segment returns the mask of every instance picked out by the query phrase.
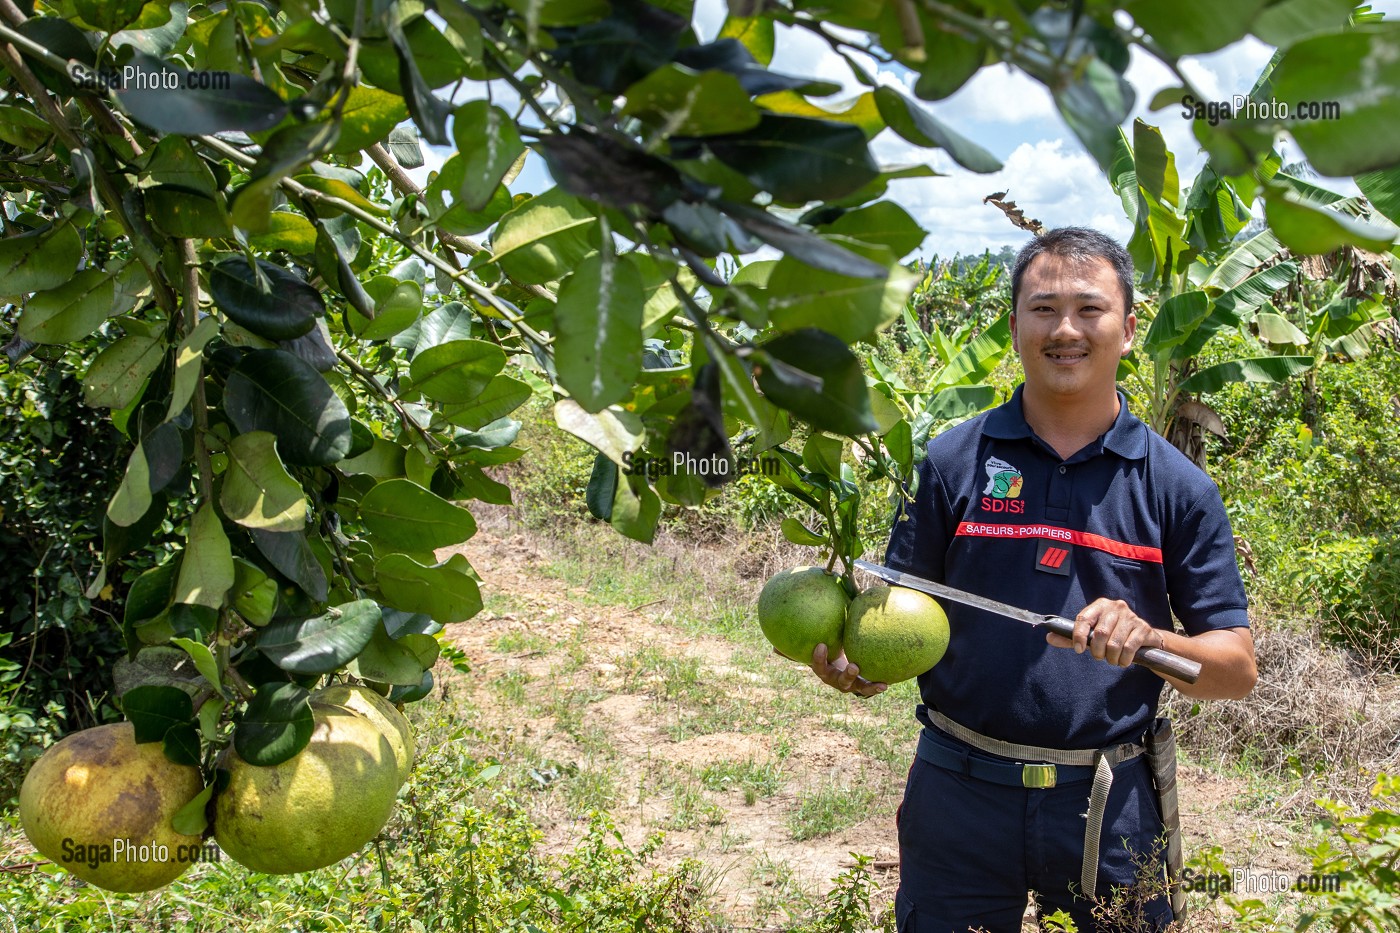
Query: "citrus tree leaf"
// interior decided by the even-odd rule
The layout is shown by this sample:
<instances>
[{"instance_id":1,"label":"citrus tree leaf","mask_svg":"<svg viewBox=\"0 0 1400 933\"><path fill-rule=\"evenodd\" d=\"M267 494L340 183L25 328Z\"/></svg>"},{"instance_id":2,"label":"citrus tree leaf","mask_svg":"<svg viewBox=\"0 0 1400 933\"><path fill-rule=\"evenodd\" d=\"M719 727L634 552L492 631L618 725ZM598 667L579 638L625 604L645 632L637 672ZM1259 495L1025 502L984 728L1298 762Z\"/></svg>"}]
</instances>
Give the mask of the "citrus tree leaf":
<instances>
[{"instance_id":1,"label":"citrus tree leaf","mask_svg":"<svg viewBox=\"0 0 1400 933\"><path fill-rule=\"evenodd\" d=\"M640 418L636 414L615 407L596 413L589 413L573 399L562 399L554 406L554 415L557 426L584 441L605 455L620 467L626 467L625 454L630 451L634 453L640 448L644 432Z\"/></svg>"},{"instance_id":2,"label":"citrus tree leaf","mask_svg":"<svg viewBox=\"0 0 1400 933\"><path fill-rule=\"evenodd\" d=\"M228 596L232 607L249 624L256 626L266 625L272 618L276 608L278 584L259 567L248 560L235 556L235 582Z\"/></svg>"},{"instance_id":3,"label":"citrus tree leaf","mask_svg":"<svg viewBox=\"0 0 1400 933\"><path fill-rule=\"evenodd\" d=\"M234 568L230 545L219 517L211 503L204 503L191 520L189 533L176 584L174 602L217 609L223 605L224 596L234 583Z\"/></svg>"},{"instance_id":4,"label":"citrus tree leaf","mask_svg":"<svg viewBox=\"0 0 1400 933\"><path fill-rule=\"evenodd\" d=\"M130 334L116 341L101 352L93 359L83 380L84 403L90 407L123 409L133 401L148 377L164 356L165 344L159 335Z\"/></svg>"},{"instance_id":5,"label":"citrus tree leaf","mask_svg":"<svg viewBox=\"0 0 1400 933\"><path fill-rule=\"evenodd\" d=\"M154 56L165 55L172 51L185 30L187 24L188 4L179 2L153 4L148 2L142 8L141 14L129 28L113 33L110 37L110 44L115 49L130 47Z\"/></svg>"},{"instance_id":6,"label":"citrus tree leaf","mask_svg":"<svg viewBox=\"0 0 1400 933\"><path fill-rule=\"evenodd\" d=\"M366 340L381 340L393 337L420 319L423 309L423 289L416 281L401 281L389 275L378 275L365 285L365 289L375 301L375 317L361 326L360 320L355 320L357 335ZM360 317L354 314L352 320Z\"/></svg>"},{"instance_id":7,"label":"citrus tree leaf","mask_svg":"<svg viewBox=\"0 0 1400 933\"><path fill-rule=\"evenodd\" d=\"M275 211L269 214L263 232L251 235L248 239L250 245L262 250L282 250L295 255L309 255L314 251L316 240L315 226L304 216L287 211Z\"/></svg>"},{"instance_id":8,"label":"citrus tree leaf","mask_svg":"<svg viewBox=\"0 0 1400 933\"><path fill-rule=\"evenodd\" d=\"M384 139L397 126L408 118L408 108L402 97L377 88L360 85L352 88L343 108L339 139L330 151L337 154L350 154L366 148Z\"/></svg>"},{"instance_id":9,"label":"citrus tree leaf","mask_svg":"<svg viewBox=\"0 0 1400 933\"><path fill-rule=\"evenodd\" d=\"M307 512L305 495L300 484L288 472L277 454L275 436L267 432L255 431L234 437L227 446L228 464L219 494L220 507L228 518L245 527L260 528L275 532L297 531L305 529Z\"/></svg>"},{"instance_id":10,"label":"citrus tree leaf","mask_svg":"<svg viewBox=\"0 0 1400 933\"><path fill-rule=\"evenodd\" d=\"M1169 56L1176 57L1216 51L1244 37L1255 17L1266 4L1266 0L1241 0L1229 3L1218 3L1211 0L1187 0L1169 5L1153 0L1130 0L1123 6Z\"/></svg>"},{"instance_id":11,"label":"citrus tree leaf","mask_svg":"<svg viewBox=\"0 0 1400 933\"><path fill-rule=\"evenodd\" d=\"M880 202L845 213L835 221L822 227L824 233L849 237L870 245L887 247L895 257L904 257L922 244L927 234L909 214L905 209L890 201Z\"/></svg>"},{"instance_id":12,"label":"citrus tree leaf","mask_svg":"<svg viewBox=\"0 0 1400 933\"><path fill-rule=\"evenodd\" d=\"M556 361L559 382L586 411L595 413L628 396L642 364L642 340L640 332L645 301L640 272L627 258L595 255L585 259L561 285L555 307Z\"/></svg>"},{"instance_id":13,"label":"citrus tree leaf","mask_svg":"<svg viewBox=\"0 0 1400 933\"><path fill-rule=\"evenodd\" d=\"M293 339L306 333L313 328L316 317L324 313L324 300L316 289L287 270L265 260L257 260L258 277L243 258L224 261L209 270L210 293L216 305L236 323L259 336L272 340Z\"/></svg>"},{"instance_id":14,"label":"citrus tree leaf","mask_svg":"<svg viewBox=\"0 0 1400 933\"><path fill-rule=\"evenodd\" d=\"M228 74L229 85L225 88L201 88L186 69L138 51L127 65L136 71L115 94L125 111L143 125L159 132L187 136L209 135L234 129L249 133L268 130L277 125L287 114L287 105L271 89L247 76L235 73ZM175 90L166 86L169 80L180 85Z\"/></svg>"},{"instance_id":15,"label":"citrus tree leaf","mask_svg":"<svg viewBox=\"0 0 1400 933\"><path fill-rule=\"evenodd\" d=\"M1395 239L1395 231L1362 221L1339 212L1315 205L1287 191L1269 189L1266 193L1265 218L1278 239L1295 254L1326 254L1345 246L1354 246L1374 252L1388 251Z\"/></svg>"},{"instance_id":16,"label":"citrus tree leaf","mask_svg":"<svg viewBox=\"0 0 1400 933\"><path fill-rule=\"evenodd\" d=\"M410 374L416 389L435 401L447 403L468 402L480 395L505 365L506 355L498 345L484 340L466 339L442 343L428 348L414 357L410 366Z\"/></svg>"},{"instance_id":17,"label":"citrus tree leaf","mask_svg":"<svg viewBox=\"0 0 1400 933\"><path fill-rule=\"evenodd\" d=\"M223 695L223 689L216 661L209 647L201 642L194 641L190 639L177 637L171 639L171 644L183 650L192 660L196 669L213 688L218 694Z\"/></svg>"},{"instance_id":18,"label":"citrus tree leaf","mask_svg":"<svg viewBox=\"0 0 1400 933\"><path fill-rule=\"evenodd\" d=\"M789 90L761 96L753 102L770 112L849 124L860 128L868 140L872 139L888 126L885 120L880 114L874 92L867 91L851 99L834 104L831 109L816 105L797 92Z\"/></svg>"},{"instance_id":19,"label":"citrus tree leaf","mask_svg":"<svg viewBox=\"0 0 1400 933\"><path fill-rule=\"evenodd\" d=\"M731 13L726 18L718 35L720 39L733 39L741 43L758 63L766 66L771 63L775 49L775 26L773 20L763 16L743 17Z\"/></svg>"},{"instance_id":20,"label":"citrus tree leaf","mask_svg":"<svg viewBox=\"0 0 1400 933\"><path fill-rule=\"evenodd\" d=\"M248 530L256 547L276 570L299 587L311 598L319 602L327 599L328 583L324 569L311 550L304 532L276 532L255 528Z\"/></svg>"},{"instance_id":21,"label":"citrus tree leaf","mask_svg":"<svg viewBox=\"0 0 1400 933\"><path fill-rule=\"evenodd\" d=\"M1125 78L1098 58L1091 58L1075 79L1052 89L1059 110L1066 123L1105 170L1109 170L1114 163L1120 127L1130 114L1135 100L1135 92Z\"/></svg>"},{"instance_id":22,"label":"citrus tree leaf","mask_svg":"<svg viewBox=\"0 0 1400 933\"><path fill-rule=\"evenodd\" d=\"M231 233L231 219L221 197L216 197L167 185L150 188L145 192L146 206L156 227L170 236L189 238L213 238L228 237Z\"/></svg>"},{"instance_id":23,"label":"citrus tree leaf","mask_svg":"<svg viewBox=\"0 0 1400 933\"><path fill-rule=\"evenodd\" d=\"M394 549L412 552L424 552L461 543L475 534L476 524L469 511L446 500L408 479L390 479L377 484L366 493L359 503L360 516L366 527L375 538Z\"/></svg>"},{"instance_id":24,"label":"citrus tree leaf","mask_svg":"<svg viewBox=\"0 0 1400 933\"><path fill-rule=\"evenodd\" d=\"M125 527L133 525L145 515L152 504L149 467L142 444L138 442L131 454L122 480L107 509L106 516L113 524Z\"/></svg>"},{"instance_id":25,"label":"citrus tree leaf","mask_svg":"<svg viewBox=\"0 0 1400 933\"><path fill-rule=\"evenodd\" d=\"M857 127L840 123L765 113L756 126L744 133L706 137L700 140L719 160L737 171L758 187L772 193L775 200L791 203L803 203L814 200L835 200L858 189L880 173L867 146L864 133Z\"/></svg>"},{"instance_id":26,"label":"citrus tree leaf","mask_svg":"<svg viewBox=\"0 0 1400 933\"><path fill-rule=\"evenodd\" d=\"M307 689L293 683L265 683L258 686L244 713L235 726L233 746L239 756L252 765L263 767L275 766L291 759L307 745L314 730L314 718Z\"/></svg>"},{"instance_id":27,"label":"citrus tree leaf","mask_svg":"<svg viewBox=\"0 0 1400 933\"><path fill-rule=\"evenodd\" d=\"M267 431L276 436L279 451L286 462L299 465L328 465L342 459L350 450L351 432L348 409L318 372L294 355L281 350L255 350L247 353L229 374L224 393L224 409L240 432Z\"/></svg>"},{"instance_id":28,"label":"citrus tree leaf","mask_svg":"<svg viewBox=\"0 0 1400 933\"><path fill-rule=\"evenodd\" d=\"M1271 73L1272 99L1289 107L1287 128L1313 168L1321 175L1342 177L1392 167L1400 150L1400 24L1384 22L1346 32L1306 39L1288 49ZM1339 107L1335 118L1319 119L1319 115L1300 106L1312 102L1335 102ZM1353 63L1347 67L1338 67L1338 63Z\"/></svg>"},{"instance_id":29,"label":"citrus tree leaf","mask_svg":"<svg viewBox=\"0 0 1400 933\"><path fill-rule=\"evenodd\" d=\"M62 285L33 295L26 303L18 327L20 337L42 344L62 344L74 342L92 333L105 320L112 309L115 292L113 276L98 269L86 269L73 275Z\"/></svg>"},{"instance_id":30,"label":"citrus tree leaf","mask_svg":"<svg viewBox=\"0 0 1400 933\"><path fill-rule=\"evenodd\" d=\"M73 276L82 253L82 245L77 229L71 223L62 223L55 227L39 229L0 239L0 295L19 297L31 293L58 287Z\"/></svg>"},{"instance_id":31,"label":"citrus tree leaf","mask_svg":"<svg viewBox=\"0 0 1400 933\"><path fill-rule=\"evenodd\" d=\"M485 208L515 162L525 151L514 122L502 109L485 100L475 100L463 104L454 111L453 137L462 160L462 184L455 194L468 211L477 212Z\"/></svg>"},{"instance_id":32,"label":"citrus tree leaf","mask_svg":"<svg viewBox=\"0 0 1400 933\"><path fill-rule=\"evenodd\" d=\"M144 4L142 0L120 0L110 3L99 0L75 0L74 6L83 21L106 32L116 32L135 21L140 13Z\"/></svg>"},{"instance_id":33,"label":"citrus tree leaf","mask_svg":"<svg viewBox=\"0 0 1400 933\"><path fill-rule=\"evenodd\" d=\"M700 72L673 63L651 72L626 90L623 113L637 117L656 127L665 135L702 136L741 132L757 126L761 114L735 76L716 70Z\"/></svg>"},{"instance_id":34,"label":"citrus tree leaf","mask_svg":"<svg viewBox=\"0 0 1400 933\"><path fill-rule=\"evenodd\" d=\"M408 350L410 359L432 346L453 341L471 338L473 332L472 311L461 302L455 301L440 306L395 335L390 342L395 347Z\"/></svg>"},{"instance_id":35,"label":"citrus tree leaf","mask_svg":"<svg viewBox=\"0 0 1400 933\"><path fill-rule=\"evenodd\" d=\"M652 543L660 517L661 503L660 498L647 482L645 477L632 475L617 483L609 521L614 530L631 539L648 544Z\"/></svg>"},{"instance_id":36,"label":"citrus tree leaf","mask_svg":"<svg viewBox=\"0 0 1400 933\"><path fill-rule=\"evenodd\" d=\"M459 405L447 406L443 409L443 416L451 424L474 431L500 419L514 411L532 396L533 390L530 386L508 375L497 375L476 398Z\"/></svg>"},{"instance_id":37,"label":"citrus tree leaf","mask_svg":"<svg viewBox=\"0 0 1400 933\"><path fill-rule=\"evenodd\" d=\"M608 521L611 516L612 503L615 496L619 479L619 468L602 453L596 453L585 496L585 503L590 515L601 521Z\"/></svg>"},{"instance_id":38,"label":"citrus tree leaf","mask_svg":"<svg viewBox=\"0 0 1400 933\"><path fill-rule=\"evenodd\" d=\"M203 318L181 342L176 353L174 374L172 380L171 397L165 418L169 422L182 412L190 402L202 372L203 349L220 331L219 322L215 316L211 315Z\"/></svg>"},{"instance_id":39,"label":"citrus tree leaf","mask_svg":"<svg viewBox=\"0 0 1400 933\"><path fill-rule=\"evenodd\" d=\"M436 565L424 565L403 554L389 554L376 563L375 574L385 604L410 613L424 613L440 624L465 621L480 611L482 604L478 585L464 556L457 554ZM417 683L422 668L412 678L394 682Z\"/></svg>"},{"instance_id":40,"label":"citrus tree leaf","mask_svg":"<svg viewBox=\"0 0 1400 933\"><path fill-rule=\"evenodd\" d=\"M597 235L597 220L591 209L576 198L557 188L552 189L519 205L500 218L491 239L491 247L494 258L511 278L521 284L534 284L559 280L593 250L591 238Z\"/></svg>"},{"instance_id":41,"label":"citrus tree leaf","mask_svg":"<svg viewBox=\"0 0 1400 933\"><path fill-rule=\"evenodd\" d=\"M819 327L846 342L868 339L899 318L910 295L922 277L897 263L889 249L881 247L871 252L888 260L889 275L886 279L856 278L816 269L788 256L779 261L769 281L768 308L772 324L783 331Z\"/></svg>"},{"instance_id":42,"label":"citrus tree leaf","mask_svg":"<svg viewBox=\"0 0 1400 933\"><path fill-rule=\"evenodd\" d=\"M760 389L769 400L819 429L850 436L876 431L878 426L871 413L864 375L858 360L841 339L822 330L807 328L779 336L765 343L755 355L755 369Z\"/></svg>"},{"instance_id":43,"label":"citrus tree leaf","mask_svg":"<svg viewBox=\"0 0 1400 933\"><path fill-rule=\"evenodd\" d=\"M906 141L922 147L943 149L962 167L978 173L990 173L1002 170L1003 164L983 147L952 130L919 105L911 101L893 87L881 86L873 92L881 116L891 129Z\"/></svg>"},{"instance_id":44,"label":"citrus tree leaf","mask_svg":"<svg viewBox=\"0 0 1400 933\"><path fill-rule=\"evenodd\" d=\"M171 819L171 826L177 833L193 836L201 836L209 825L206 813L207 806L216 788L216 783L211 783L177 811Z\"/></svg>"},{"instance_id":45,"label":"citrus tree leaf","mask_svg":"<svg viewBox=\"0 0 1400 933\"><path fill-rule=\"evenodd\" d=\"M257 648L281 669L298 674L328 674L346 665L368 645L376 630L382 627L380 606L372 600L362 599L332 608L322 615L307 619L278 619L261 630L256 641Z\"/></svg>"},{"instance_id":46,"label":"citrus tree leaf","mask_svg":"<svg viewBox=\"0 0 1400 933\"><path fill-rule=\"evenodd\" d=\"M817 534L809 530L798 520L792 517L786 517L781 524L781 532L788 541L797 545L817 547L829 546L830 542L828 538Z\"/></svg>"},{"instance_id":47,"label":"citrus tree leaf","mask_svg":"<svg viewBox=\"0 0 1400 933\"><path fill-rule=\"evenodd\" d=\"M737 223L762 241L815 268L851 277L885 279L889 268L824 238L810 230L787 222L763 210L745 205L727 205L726 210Z\"/></svg>"},{"instance_id":48,"label":"citrus tree leaf","mask_svg":"<svg viewBox=\"0 0 1400 933\"><path fill-rule=\"evenodd\" d=\"M134 727L136 743L159 742L173 726L190 722L194 714L192 702L188 693L173 686L155 685L145 685L132 688L122 695L122 712Z\"/></svg>"},{"instance_id":49,"label":"citrus tree leaf","mask_svg":"<svg viewBox=\"0 0 1400 933\"><path fill-rule=\"evenodd\" d=\"M175 763L197 768L201 760L201 746L198 726L193 721L172 725L163 738L163 751L167 759Z\"/></svg>"}]
</instances>

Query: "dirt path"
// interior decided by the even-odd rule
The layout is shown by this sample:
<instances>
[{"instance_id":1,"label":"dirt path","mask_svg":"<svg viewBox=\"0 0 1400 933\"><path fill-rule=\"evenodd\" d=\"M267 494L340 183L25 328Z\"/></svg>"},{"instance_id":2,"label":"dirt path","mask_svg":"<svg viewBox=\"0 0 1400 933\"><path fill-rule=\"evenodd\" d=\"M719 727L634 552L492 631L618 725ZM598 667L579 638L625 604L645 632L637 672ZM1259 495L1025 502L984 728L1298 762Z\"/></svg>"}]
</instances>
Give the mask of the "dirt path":
<instances>
[{"instance_id":1,"label":"dirt path","mask_svg":"<svg viewBox=\"0 0 1400 933\"><path fill-rule=\"evenodd\" d=\"M448 635L472 659L471 675L449 675L448 695L465 694L502 751L577 768L570 780L589 775L612 791L601 795L628 844L635 847L658 828L666 833L659 855L667 864L689 857L701 860L723 913L738 925L784 925L780 904L815 904L857 852L877 859L877 881L888 898L897 884L894 812L903 785L903 770L862 754L851 733L818 726L797 731L765 729L765 708L775 701L767 669L753 670L735 662L736 646L723 638L691 635L672 623L666 604L605 607L590 604L585 589L545 575L547 547L522 534L483 529L463 550L485 582L489 608L469 622L449 627ZM1187 766L1179 773L1186 852L1219 844L1229 865L1296 873L1306 867L1292 849L1286 828L1265 809L1240 808L1251 792L1247 782ZM830 834L798 840L793 831L793 812L832 786L864 798L866 818ZM542 794L538 812L549 848L568 849L579 837L587 794ZM687 707L734 703L739 727L691 734L683 727ZM773 794L755 796L714 782L716 772L740 768L781 776ZM911 755L916 734L910 729L907 745Z\"/></svg>"}]
</instances>

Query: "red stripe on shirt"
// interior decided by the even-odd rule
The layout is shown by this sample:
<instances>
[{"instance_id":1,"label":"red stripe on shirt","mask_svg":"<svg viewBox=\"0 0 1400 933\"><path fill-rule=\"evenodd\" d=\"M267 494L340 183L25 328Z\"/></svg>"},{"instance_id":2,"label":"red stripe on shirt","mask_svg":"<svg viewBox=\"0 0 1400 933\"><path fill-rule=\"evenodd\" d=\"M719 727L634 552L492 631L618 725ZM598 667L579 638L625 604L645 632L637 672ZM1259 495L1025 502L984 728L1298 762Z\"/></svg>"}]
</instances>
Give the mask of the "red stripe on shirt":
<instances>
[{"instance_id":1,"label":"red stripe on shirt","mask_svg":"<svg viewBox=\"0 0 1400 933\"><path fill-rule=\"evenodd\" d=\"M1024 538L1046 538L1057 541L1063 541L1107 552L1116 556L1162 564L1162 554L1159 548L1127 543L1090 533L1043 524L1026 524L1020 525L961 522L958 527L956 534L960 536L1019 539Z\"/></svg>"}]
</instances>

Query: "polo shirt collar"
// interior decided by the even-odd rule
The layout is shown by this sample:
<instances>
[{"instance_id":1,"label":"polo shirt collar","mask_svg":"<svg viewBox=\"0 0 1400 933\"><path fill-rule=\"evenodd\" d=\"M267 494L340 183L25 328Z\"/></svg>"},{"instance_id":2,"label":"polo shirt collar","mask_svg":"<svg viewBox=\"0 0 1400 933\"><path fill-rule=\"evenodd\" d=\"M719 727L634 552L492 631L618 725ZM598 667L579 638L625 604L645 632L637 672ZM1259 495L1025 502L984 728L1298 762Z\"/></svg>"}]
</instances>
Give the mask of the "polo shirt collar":
<instances>
[{"instance_id":1,"label":"polo shirt collar","mask_svg":"<svg viewBox=\"0 0 1400 933\"><path fill-rule=\"evenodd\" d=\"M1148 442L1146 425L1129 411L1127 400L1123 393L1118 391L1120 410L1112 425L1102 438L1103 446L1126 459L1141 459L1146 457ZM1024 418L1022 396L1024 383L1017 385L1010 401L990 411L982 427L985 435L1001 439L1020 439L1033 437L1033 431Z\"/></svg>"}]
</instances>

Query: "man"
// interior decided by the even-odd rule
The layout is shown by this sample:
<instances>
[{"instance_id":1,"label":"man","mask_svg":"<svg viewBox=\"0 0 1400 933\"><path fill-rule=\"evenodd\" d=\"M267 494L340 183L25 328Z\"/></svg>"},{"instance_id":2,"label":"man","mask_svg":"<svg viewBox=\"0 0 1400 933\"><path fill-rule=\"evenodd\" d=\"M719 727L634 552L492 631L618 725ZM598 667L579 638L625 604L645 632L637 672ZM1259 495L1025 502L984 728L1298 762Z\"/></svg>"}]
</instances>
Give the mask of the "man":
<instances>
[{"instance_id":1,"label":"man","mask_svg":"<svg viewBox=\"0 0 1400 933\"><path fill-rule=\"evenodd\" d=\"M897 569L1039 612L1076 619L1072 639L949 602L951 640L942 662L919 678L923 731L897 816L901 866L896 912L899 933L1018 932L1029 890L1042 915L1066 909L1082 932L1111 928L1095 919L1091 907L1133 881L1144 860L1161 863L1164 823L1143 746L1154 721L1164 678L1185 695L1203 699L1244 697L1256 680L1253 646L1229 522L1215 483L1131 413L1115 384L1117 367L1135 337L1131 259L1120 246L1095 230L1065 228L1045 233L1020 251L1013 271L1010 328L1026 376L1010 401L929 441L914 500L894 523L885 563ZM823 682L866 697L885 689L860 677L858 667L817 647L811 665ZM1142 646L1164 648L1203 665L1193 686L1131 664ZM1145 905L1147 925L1161 929L1172 917L1166 896ZM1173 630L1173 613L1186 633Z\"/></svg>"}]
</instances>

